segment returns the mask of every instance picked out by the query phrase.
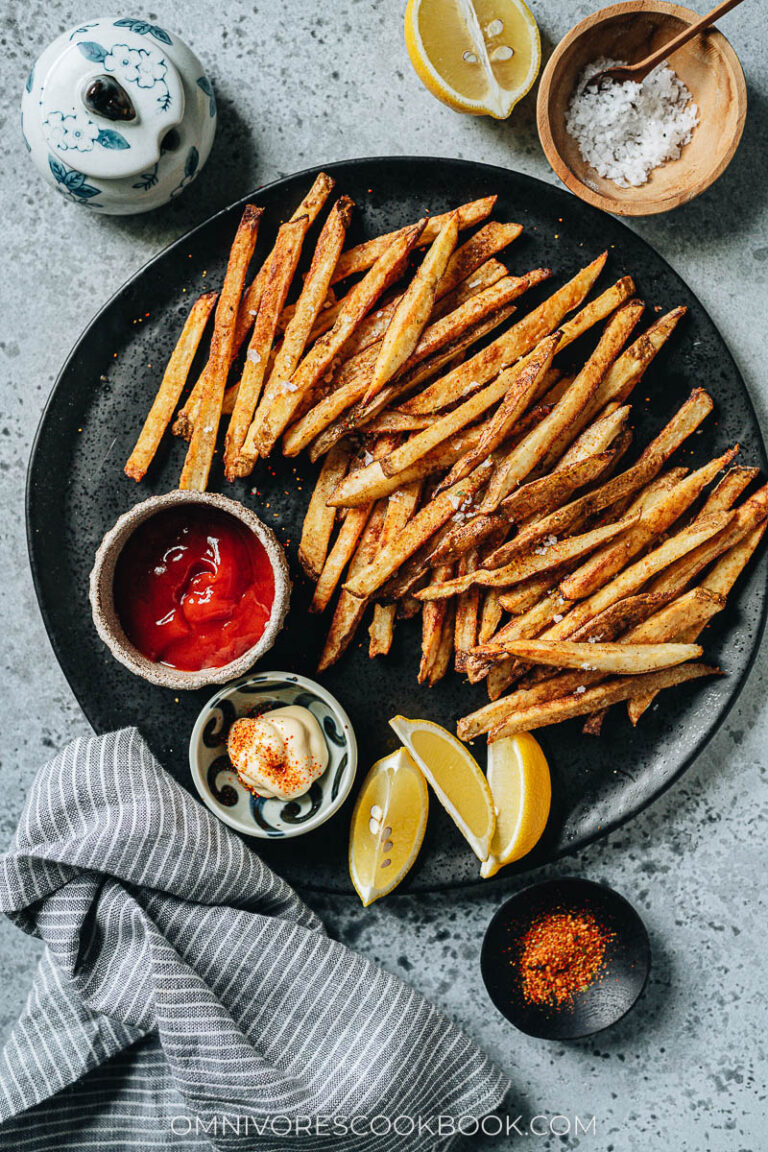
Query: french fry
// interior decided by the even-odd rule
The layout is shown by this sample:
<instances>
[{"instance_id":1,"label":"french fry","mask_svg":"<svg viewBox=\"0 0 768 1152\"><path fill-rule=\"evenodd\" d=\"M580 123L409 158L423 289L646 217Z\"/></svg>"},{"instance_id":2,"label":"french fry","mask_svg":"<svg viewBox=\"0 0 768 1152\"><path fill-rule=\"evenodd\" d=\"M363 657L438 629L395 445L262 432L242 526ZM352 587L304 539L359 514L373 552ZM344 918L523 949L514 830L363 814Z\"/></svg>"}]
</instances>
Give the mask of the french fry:
<instances>
[{"instance_id":1,"label":"french fry","mask_svg":"<svg viewBox=\"0 0 768 1152\"><path fill-rule=\"evenodd\" d=\"M373 616L369 629L369 658L388 654L393 640L394 626L396 618L397 604L384 604L376 602L374 606Z\"/></svg>"},{"instance_id":2,"label":"french fry","mask_svg":"<svg viewBox=\"0 0 768 1152\"><path fill-rule=\"evenodd\" d=\"M472 339L462 347L467 347L482 335L479 325L490 322L496 314L496 323L504 310L510 315L509 303L534 284L542 274L538 269L524 276L517 278L508 277L468 300L453 312L429 325L423 333L390 390L385 389L378 395L387 403L417 386L419 378L408 375L428 358L451 347L451 355L463 349L456 342L466 333L472 333ZM332 392L299 420L285 435L289 454L297 453L354 404L358 404L371 415L380 410L375 405L376 398L366 403L364 399L368 384L370 371L377 355L377 345L372 345L342 366L335 379Z\"/></svg>"},{"instance_id":3,"label":"french fry","mask_svg":"<svg viewBox=\"0 0 768 1152\"><path fill-rule=\"evenodd\" d=\"M367 602L351 596L342 590L339 596L333 615L330 627L318 665L318 672L324 671L339 659L351 642L366 610ZM373 509L359 540L356 551L350 562L350 573L367 564L376 552L384 522L385 508L384 503L378 503Z\"/></svg>"},{"instance_id":4,"label":"french fry","mask_svg":"<svg viewBox=\"0 0 768 1152\"><path fill-rule=\"evenodd\" d=\"M450 602L445 605L447 611L442 625L440 642L433 660L428 678L428 683L430 687L434 686L449 670L454 652L455 620L455 605Z\"/></svg>"},{"instance_id":5,"label":"french fry","mask_svg":"<svg viewBox=\"0 0 768 1152\"><path fill-rule=\"evenodd\" d=\"M245 454L267 456L292 417L295 410L291 379L305 350L312 327L326 296L333 270L339 257L354 205L348 197L342 196L332 208L321 231L292 319L286 328L282 344L270 372L261 401L256 411L244 445Z\"/></svg>"},{"instance_id":6,"label":"french fry","mask_svg":"<svg viewBox=\"0 0 768 1152\"><path fill-rule=\"evenodd\" d=\"M532 401L539 387L541 381L549 370L560 340L560 332L556 331L539 343L531 353L512 367L501 373L495 384L506 383L506 391L497 409L488 423L483 437L476 448L459 461L441 483L443 487L448 487L462 479L486 456L503 442L515 429L517 421ZM446 422L457 419L457 415L476 404L482 393L477 393L444 418ZM394 459L390 465L397 471ZM386 471L388 462L384 461L383 466Z\"/></svg>"},{"instance_id":7,"label":"french fry","mask_svg":"<svg viewBox=\"0 0 768 1152\"><path fill-rule=\"evenodd\" d=\"M458 239L458 218L453 212L436 238L399 301L383 337L363 401L368 403L404 365L414 350L431 314L435 301L437 288Z\"/></svg>"},{"instance_id":8,"label":"french fry","mask_svg":"<svg viewBox=\"0 0 768 1152\"><path fill-rule=\"evenodd\" d=\"M595 350L568 390L549 415L525 437L495 473L480 507L480 512L492 512L511 491L538 465L565 430L578 422L579 415L599 384L608 366L615 358L638 319L642 307L635 302L630 302L618 310L608 323Z\"/></svg>"},{"instance_id":9,"label":"french fry","mask_svg":"<svg viewBox=\"0 0 768 1152\"><path fill-rule=\"evenodd\" d=\"M453 488L432 499L413 516L386 555L379 555L371 565L348 583L347 590L360 597L371 596L440 528L465 504L471 502L484 483L495 461L491 457L468 477Z\"/></svg>"},{"instance_id":10,"label":"french fry","mask_svg":"<svg viewBox=\"0 0 768 1152\"><path fill-rule=\"evenodd\" d=\"M337 512L326 503L336 485L346 472L351 456L350 448L344 443L338 445L326 456L315 486L303 523L298 555L302 567L310 579L317 580L322 572Z\"/></svg>"},{"instance_id":11,"label":"french fry","mask_svg":"<svg viewBox=\"0 0 768 1152\"><path fill-rule=\"evenodd\" d=\"M680 320L688 312L686 307L676 307L656 321L629 346L609 369L586 409L586 415L589 420L605 405L611 402L623 404L641 378L650 363L668 340Z\"/></svg>"},{"instance_id":12,"label":"french fry","mask_svg":"<svg viewBox=\"0 0 768 1152\"><path fill-rule=\"evenodd\" d=\"M310 607L311 612L321 613L328 606L343 573L353 554L371 513L371 505L349 510L342 523L338 534L328 555L317 583Z\"/></svg>"},{"instance_id":13,"label":"french fry","mask_svg":"<svg viewBox=\"0 0 768 1152\"><path fill-rule=\"evenodd\" d=\"M229 256L226 273L216 308L209 358L201 394L199 412L185 460L179 484L180 489L205 490L215 449L222 404L228 374L233 358L237 311L249 263L255 247L262 210L250 204L245 207Z\"/></svg>"},{"instance_id":14,"label":"french fry","mask_svg":"<svg viewBox=\"0 0 768 1152\"><path fill-rule=\"evenodd\" d=\"M618 574L602 588L586 599L578 602L565 614L564 619L553 625L544 638L551 639L566 639L578 628L609 605L640 590L651 578L728 526L734 518L734 512L716 513L698 524L684 528ZM651 583L648 591L657 591Z\"/></svg>"},{"instance_id":15,"label":"french fry","mask_svg":"<svg viewBox=\"0 0 768 1152\"><path fill-rule=\"evenodd\" d=\"M442 583L433 584L417 593L416 597L422 601L447 598L465 590L474 583L486 587L507 587L539 573L551 569L594 550L602 543L624 532L638 521L636 517L594 529L581 535L570 537L558 542L533 549L500 568L492 569L480 568L476 572Z\"/></svg>"},{"instance_id":16,"label":"french fry","mask_svg":"<svg viewBox=\"0 0 768 1152\"><path fill-rule=\"evenodd\" d=\"M437 294L438 301L457 291L464 285L464 291L471 291L473 287L470 279L479 281L474 287L481 287L483 276L477 277L480 270L498 253L518 238L522 231L522 225L492 221L486 223L463 244L456 249L451 256L444 274L438 286Z\"/></svg>"},{"instance_id":17,"label":"french fry","mask_svg":"<svg viewBox=\"0 0 768 1152\"><path fill-rule=\"evenodd\" d=\"M697 616L686 614L685 619L675 621L675 636L683 641L692 643L696 641L711 615L725 605L726 598L759 544L768 526L768 521L764 520L755 527L724 553L697 588L682 596L675 603L679 604L689 598L695 598L700 605L702 596L709 597L713 604L713 611L707 614L702 612ZM650 707L657 693L650 692L627 701L628 716L632 724L636 726L644 712Z\"/></svg>"},{"instance_id":18,"label":"french fry","mask_svg":"<svg viewBox=\"0 0 768 1152\"><path fill-rule=\"evenodd\" d=\"M490 742L525 731L529 731L572 718L586 715L639 694L658 690L705 676L719 674L719 669L704 664L688 662L674 667L642 675L621 677L588 689L583 693L532 706L514 713L491 730L488 738Z\"/></svg>"},{"instance_id":19,"label":"french fry","mask_svg":"<svg viewBox=\"0 0 768 1152\"><path fill-rule=\"evenodd\" d=\"M405 432L419 431L433 423L437 416L413 416L392 409L383 412L366 422L365 427L366 433Z\"/></svg>"},{"instance_id":20,"label":"french fry","mask_svg":"<svg viewBox=\"0 0 768 1152\"><path fill-rule=\"evenodd\" d=\"M334 283L349 276L366 271L374 265L384 251L403 236L407 229L403 228L357 245L343 253L337 265L333 279ZM464 229L480 223L490 215L496 202L497 196L491 196L461 206L455 210L458 216L459 229ZM447 212L427 220L419 241L420 246L426 246L436 238L451 212Z\"/></svg>"},{"instance_id":21,"label":"french fry","mask_svg":"<svg viewBox=\"0 0 768 1152\"><path fill-rule=\"evenodd\" d=\"M418 674L418 683L433 683L432 678L433 667L440 648L443 628L448 616L448 605L443 603L430 603L422 608L422 628L421 659ZM453 570L451 564L435 570L433 574L433 580L444 580L449 578Z\"/></svg>"},{"instance_id":22,"label":"french fry","mask_svg":"<svg viewBox=\"0 0 768 1152\"><path fill-rule=\"evenodd\" d=\"M321 378L325 375L346 341L382 294L400 273L405 262L424 228L424 220L406 230L379 258L362 279L344 299L344 303L332 328L314 343L294 373L292 381L294 388L293 395L297 406L308 396ZM294 455L312 439L314 434L297 443L298 435L289 428L284 439L284 449L288 455Z\"/></svg>"},{"instance_id":23,"label":"french fry","mask_svg":"<svg viewBox=\"0 0 768 1152\"><path fill-rule=\"evenodd\" d=\"M265 260L251 285L245 290L239 309L236 333L236 349L240 348L248 335L260 307L268 273L268 267L272 253L270 253ZM336 182L327 174L320 171L307 194L302 200L290 218L292 223L306 216L310 226L316 219L334 188Z\"/></svg>"},{"instance_id":24,"label":"french fry","mask_svg":"<svg viewBox=\"0 0 768 1152\"><path fill-rule=\"evenodd\" d=\"M500 604L504 610L514 615L524 615L535 608L541 601L542 597L547 596L555 587L563 573L553 570L528 579L517 586L500 593Z\"/></svg>"},{"instance_id":25,"label":"french fry","mask_svg":"<svg viewBox=\"0 0 768 1152\"><path fill-rule=\"evenodd\" d=\"M688 551L678 558L656 577L650 587L650 591L665 592L678 592L684 589L716 559L740 541L768 516L768 483L759 489L732 513L714 514L726 517L721 533L708 536L697 548ZM695 531L698 526L713 519L701 516L694 521L690 528Z\"/></svg>"},{"instance_id":26,"label":"french fry","mask_svg":"<svg viewBox=\"0 0 768 1152\"><path fill-rule=\"evenodd\" d=\"M229 481L250 474L256 457L243 454L244 444L262 389L277 327L277 321L293 279L309 224L308 216L281 225L270 259L260 306L253 329L232 415L228 426L224 452L225 475Z\"/></svg>"},{"instance_id":27,"label":"french fry","mask_svg":"<svg viewBox=\"0 0 768 1152\"><path fill-rule=\"evenodd\" d=\"M269 257L267 257L253 281L243 293L239 307L235 332L233 359L239 351L252 328L259 309L268 271ZM335 183L331 177L321 172L316 178L308 194L303 198L290 220L307 217L311 225L321 210ZM173 425L173 433L189 440L197 416L205 372L205 368Z\"/></svg>"},{"instance_id":28,"label":"french fry","mask_svg":"<svg viewBox=\"0 0 768 1152\"><path fill-rule=\"evenodd\" d=\"M417 480L403 486L391 494L387 502L384 522L379 545L380 550L386 551L402 530L416 510L421 490L421 481ZM391 646L396 610L396 604L378 604L374 605L374 615L369 631L369 656L372 658L380 654L387 654Z\"/></svg>"},{"instance_id":29,"label":"french fry","mask_svg":"<svg viewBox=\"0 0 768 1152\"><path fill-rule=\"evenodd\" d=\"M730 510L740 495L759 475L759 468L755 467L734 466L728 470L708 496L698 514L701 518L718 511Z\"/></svg>"},{"instance_id":30,"label":"french fry","mask_svg":"<svg viewBox=\"0 0 768 1152\"><path fill-rule=\"evenodd\" d=\"M729 465L738 450L738 445L682 480L668 492L662 493L641 512L639 520L627 534L594 554L561 584L562 593L570 599L579 600L588 596L624 567L630 559L667 530L700 495L704 487L712 481L718 472Z\"/></svg>"},{"instance_id":31,"label":"french fry","mask_svg":"<svg viewBox=\"0 0 768 1152\"><path fill-rule=\"evenodd\" d=\"M513 368L502 373L490 388L478 393L420 433L413 436L380 463L386 475L396 475L457 431L472 423L502 396L501 415L497 425L495 419L488 424L477 451L469 454L469 462L453 480L449 478L443 487L449 487L463 479L505 439L514 423L529 404L532 394L543 373L547 371L557 347L560 334L556 333L541 342L532 353Z\"/></svg>"},{"instance_id":32,"label":"french fry","mask_svg":"<svg viewBox=\"0 0 768 1152\"><path fill-rule=\"evenodd\" d=\"M454 366L462 361L466 349L505 321L514 309L510 306L500 309L409 371L401 373L368 404L358 401L340 413L309 445L309 456L313 461L328 451L331 445L353 431L367 431L370 423L379 413L387 409L390 404L413 391L447 366ZM398 415L409 416L398 409Z\"/></svg>"},{"instance_id":33,"label":"french fry","mask_svg":"<svg viewBox=\"0 0 768 1152\"><path fill-rule=\"evenodd\" d=\"M629 405L615 407L611 411L606 410L577 437L553 468L553 474L558 475L575 464L591 458L609 448L626 427L631 409Z\"/></svg>"},{"instance_id":34,"label":"french fry","mask_svg":"<svg viewBox=\"0 0 768 1152\"><path fill-rule=\"evenodd\" d=\"M569 641L516 640L505 643L501 647L507 654L531 663L560 668L577 668L582 670L627 675L636 675L671 667L700 657L704 652L698 644L670 643L654 644L608 643L581 643Z\"/></svg>"},{"instance_id":35,"label":"french fry","mask_svg":"<svg viewBox=\"0 0 768 1152\"><path fill-rule=\"evenodd\" d=\"M166 367L160 386L132 452L124 468L125 474L137 481L142 480L159 446L182 392L201 339L218 294L212 291L203 294L195 301L186 319L181 333Z\"/></svg>"},{"instance_id":36,"label":"french fry","mask_svg":"<svg viewBox=\"0 0 768 1152\"><path fill-rule=\"evenodd\" d=\"M457 672L465 671L468 653L476 646L478 634L478 621L480 602L480 588L473 586L457 598L454 637L455 658L454 665ZM473 550L462 555L458 563L458 574L462 575L474 571L480 561L477 552Z\"/></svg>"},{"instance_id":37,"label":"french fry","mask_svg":"<svg viewBox=\"0 0 768 1152\"><path fill-rule=\"evenodd\" d=\"M499 601L498 589L490 588L485 591L483 598L479 634L478 640L483 641L495 633L498 627L503 613Z\"/></svg>"},{"instance_id":38,"label":"french fry","mask_svg":"<svg viewBox=\"0 0 768 1152\"><path fill-rule=\"evenodd\" d=\"M565 316L584 301L603 267L608 254L603 253L545 301L457 369L439 379L403 405L403 409L413 414L437 411L463 400L467 394L493 380L504 368L508 367L534 348L538 342L557 328L580 334L580 327L563 323ZM619 293L611 291L610 296L603 294L603 316L616 308ZM602 309L589 305L581 311L594 323L599 320ZM566 346L561 335L560 349Z\"/></svg>"}]
</instances>

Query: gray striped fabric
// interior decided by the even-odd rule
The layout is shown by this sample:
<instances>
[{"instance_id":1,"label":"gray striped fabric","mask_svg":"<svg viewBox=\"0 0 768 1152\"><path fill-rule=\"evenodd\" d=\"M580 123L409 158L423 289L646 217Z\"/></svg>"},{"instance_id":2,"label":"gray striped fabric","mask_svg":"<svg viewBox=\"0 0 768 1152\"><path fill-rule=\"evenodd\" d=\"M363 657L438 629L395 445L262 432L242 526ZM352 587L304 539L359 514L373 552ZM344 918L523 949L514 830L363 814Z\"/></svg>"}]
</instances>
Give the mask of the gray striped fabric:
<instances>
[{"instance_id":1,"label":"gray striped fabric","mask_svg":"<svg viewBox=\"0 0 768 1152\"><path fill-rule=\"evenodd\" d=\"M327 937L317 917L243 843L161 769L134 728L105 737L76 741L41 770L33 783L13 844L0 862L0 906L20 928L41 938L46 946L28 1002L0 1057L0 1147L29 1152L165 1148L390 1150L448 1147L458 1117L481 1117L499 1105L509 1085L503 1075L459 1029L409 987Z\"/></svg>"}]
</instances>

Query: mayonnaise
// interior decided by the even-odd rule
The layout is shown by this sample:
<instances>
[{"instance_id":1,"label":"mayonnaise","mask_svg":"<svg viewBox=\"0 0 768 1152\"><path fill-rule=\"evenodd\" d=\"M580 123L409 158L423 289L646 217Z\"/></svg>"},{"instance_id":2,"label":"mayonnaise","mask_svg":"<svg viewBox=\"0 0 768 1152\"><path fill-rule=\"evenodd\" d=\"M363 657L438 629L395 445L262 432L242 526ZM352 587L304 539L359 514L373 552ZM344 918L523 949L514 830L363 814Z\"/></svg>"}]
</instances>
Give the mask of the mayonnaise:
<instances>
[{"instance_id":1,"label":"mayonnaise","mask_svg":"<svg viewBox=\"0 0 768 1152\"><path fill-rule=\"evenodd\" d=\"M242 783L257 796L291 800L304 795L327 767L329 758L328 746L316 717L303 706L291 705L275 709L255 718L241 718L234 722L228 735L227 748L229 758Z\"/></svg>"}]
</instances>

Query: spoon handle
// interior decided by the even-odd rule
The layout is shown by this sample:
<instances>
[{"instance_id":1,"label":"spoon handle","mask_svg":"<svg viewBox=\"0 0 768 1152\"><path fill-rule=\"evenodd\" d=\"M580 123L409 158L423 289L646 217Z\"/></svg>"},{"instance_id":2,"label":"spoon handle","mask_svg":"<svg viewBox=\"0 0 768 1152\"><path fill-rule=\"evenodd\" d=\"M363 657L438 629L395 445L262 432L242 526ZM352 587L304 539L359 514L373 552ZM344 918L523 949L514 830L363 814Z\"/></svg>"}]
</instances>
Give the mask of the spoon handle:
<instances>
[{"instance_id":1,"label":"spoon handle","mask_svg":"<svg viewBox=\"0 0 768 1152\"><path fill-rule=\"evenodd\" d=\"M743 0L724 0L720 4L685 29L646 58L642 63L643 73L651 72L660 63L694 37L714 23L722 16L740 4Z\"/></svg>"}]
</instances>

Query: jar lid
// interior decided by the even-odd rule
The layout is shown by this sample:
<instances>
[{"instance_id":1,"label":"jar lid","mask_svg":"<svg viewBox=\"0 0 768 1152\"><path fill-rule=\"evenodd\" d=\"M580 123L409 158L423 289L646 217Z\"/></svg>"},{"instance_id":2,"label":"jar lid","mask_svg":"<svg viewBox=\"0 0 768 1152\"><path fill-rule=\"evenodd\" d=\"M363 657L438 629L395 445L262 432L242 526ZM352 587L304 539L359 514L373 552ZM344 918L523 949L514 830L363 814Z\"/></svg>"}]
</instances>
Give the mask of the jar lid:
<instances>
[{"instance_id":1,"label":"jar lid","mask_svg":"<svg viewBox=\"0 0 768 1152\"><path fill-rule=\"evenodd\" d=\"M131 28L100 22L71 42L52 64L42 84L40 115L44 137L52 153L68 166L89 176L110 179L129 177L145 171L159 160L162 140L169 130L181 123L184 113L184 90L179 74L160 43L154 44L149 37L134 33Z\"/></svg>"}]
</instances>

